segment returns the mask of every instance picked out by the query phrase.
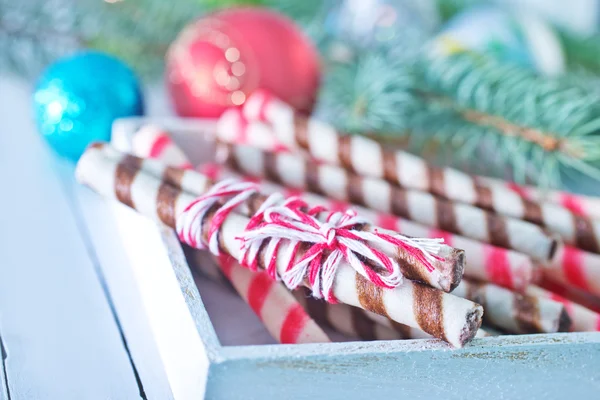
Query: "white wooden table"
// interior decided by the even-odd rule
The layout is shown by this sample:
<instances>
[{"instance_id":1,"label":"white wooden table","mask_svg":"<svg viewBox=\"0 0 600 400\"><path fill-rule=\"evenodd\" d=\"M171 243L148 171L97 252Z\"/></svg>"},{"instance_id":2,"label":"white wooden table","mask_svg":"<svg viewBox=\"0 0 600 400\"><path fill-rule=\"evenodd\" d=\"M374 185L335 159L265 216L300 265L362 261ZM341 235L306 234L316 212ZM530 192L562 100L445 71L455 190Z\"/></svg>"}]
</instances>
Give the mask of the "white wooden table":
<instances>
[{"instance_id":1,"label":"white wooden table","mask_svg":"<svg viewBox=\"0 0 600 400\"><path fill-rule=\"evenodd\" d=\"M75 184L73 177L73 165L54 156L37 133L31 115L31 87L23 81L0 76L0 234L0 399L173 399L153 337L149 333L147 316L142 310L135 281L128 268L117 268L127 262L125 252L116 234L115 222L106 211L107 205L96 196ZM161 104L150 104L150 108L163 109ZM160 101L164 96L152 96ZM80 205L86 201L85 211Z\"/></svg>"}]
</instances>

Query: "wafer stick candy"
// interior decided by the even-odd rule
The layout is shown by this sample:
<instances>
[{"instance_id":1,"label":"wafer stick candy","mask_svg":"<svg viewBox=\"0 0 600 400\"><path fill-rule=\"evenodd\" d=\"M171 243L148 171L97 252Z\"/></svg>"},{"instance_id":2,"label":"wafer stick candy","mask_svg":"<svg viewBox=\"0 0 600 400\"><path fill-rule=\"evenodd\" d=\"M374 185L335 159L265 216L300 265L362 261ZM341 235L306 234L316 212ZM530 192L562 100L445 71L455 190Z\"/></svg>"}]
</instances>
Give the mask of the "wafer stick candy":
<instances>
[{"instance_id":1,"label":"wafer stick candy","mask_svg":"<svg viewBox=\"0 0 600 400\"><path fill-rule=\"evenodd\" d=\"M540 203L526 199L502 186L487 184L481 180L455 169L434 167L418 157L406 152L386 150L380 143L364 137L342 135L329 125L295 114L293 109L281 101L259 92L251 96L245 104L244 113L250 121L265 120L271 124L273 136L282 143L275 145L279 148L302 149L318 160L334 165L339 165L358 175L374 178L384 179L395 185L410 189L425 191L455 202L469 204L513 218L525 220L545 227L551 232L558 234L568 243L588 251L600 253L600 221L580 215L575 214L569 209L555 203ZM258 138L254 136L238 134L235 138L225 134L227 125L231 125L230 130L266 131L268 127L259 129L253 126L261 123L249 122L241 125L226 115L217 134L224 140L244 142L257 146L263 146L265 141L250 142Z\"/></svg>"},{"instance_id":2,"label":"wafer stick candy","mask_svg":"<svg viewBox=\"0 0 600 400\"><path fill-rule=\"evenodd\" d=\"M370 310L388 316L398 322L417 327L456 346L462 346L474 336L481 323L482 308L474 303L426 286L405 280L403 284L393 289L389 289L376 285L359 273L345 260L341 260L329 287L312 285L312 290L323 290L325 296L331 296L341 302ZM189 214L191 207L199 201L181 190L131 166L104 156L97 146L87 150L78 163L77 174L79 180L104 196L117 199L147 216L161 221L173 227L180 218L197 218ZM223 219L217 229L212 221L222 213L211 213L197 220L197 224L187 225L186 219L182 222L185 229L179 228L180 236L196 247L200 244L199 239L210 245L214 245L238 259L245 260L244 248L239 243L237 238L247 238L247 228L251 219L231 211ZM278 241L278 246L272 257L266 257L272 246L267 242L264 247L268 251L258 251L250 261L269 271L272 267L287 280L289 260L285 256L299 248L286 241ZM306 280L300 278L300 283L308 285ZM191 235L194 231L202 237ZM249 209L255 210L254 205L249 205ZM323 277L323 283L327 282L327 277ZM211 238L216 238L218 242L213 242Z\"/></svg>"},{"instance_id":3,"label":"wafer stick candy","mask_svg":"<svg viewBox=\"0 0 600 400\"><path fill-rule=\"evenodd\" d=\"M538 226L528 222L500 216L466 204L454 203L436 197L426 192L407 190L394 186L383 180L358 176L336 166L315 164L295 154L289 153L269 153L253 147L236 145L223 145L226 150L226 162L233 168L245 174L266 178L290 187L316 192L339 200L363 205L376 210L401 216L429 226L435 227L498 246L517 250L540 260L551 260L555 254L558 244L556 239L548 235Z\"/></svg>"},{"instance_id":4,"label":"wafer stick candy","mask_svg":"<svg viewBox=\"0 0 600 400\"><path fill-rule=\"evenodd\" d=\"M572 322L570 331L580 332L587 331L600 331L600 314L572 301L565 298L557 294L537 286L531 285L527 290L526 294L540 298L546 298L563 304L564 307Z\"/></svg>"},{"instance_id":5,"label":"wafer stick candy","mask_svg":"<svg viewBox=\"0 0 600 400\"><path fill-rule=\"evenodd\" d=\"M378 226L414 237L427 237L432 238L443 237L446 243L463 250L469 255L467 264L464 271L465 275L475 279L494 283L498 285L519 291L523 291L532 280L533 272L533 266L530 258L523 254L476 241L462 236L432 228L404 219L387 214L374 212L369 209L352 205L359 214ZM350 208L350 204L344 204L310 193L300 193L296 190L292 190L289 195L299 195L312 206L323 205L330 209ZM146 143L140 139L133 141L133 152L142 157L150 156L147 150L155 147L150 143ZM226 174L222 169L215 165L205 164L202 169L210 172L211 177L223 179L226 175L231 178L232 174ZM286 189L276 184L261 181L261 190L268 194L276 192L286 193ZM180 150L180 158L177 162L184 165L188 160ZM151 140L153 136L143 136ZM163 135L169 135L163 129Z\"/></svg>"},{"instance_id":6,"label":"wafer stick candy","mask_svg":"<svg viewBox=\"0 0 600 400\"><path fill-rule=\"evenodd\" d=\"M329 326L335 330L347 336L358 338L365 341L380 340L390 340L407 339L401 333L383 325L377 323L364 315L365 311L359 308L342 304L333 304L317 299L313 298L308 290L296 290L293 293L296 298L304 307L311 317L321 324Z\"/></svg>"},{"instance_id":7,"label":"wafer stick candy","mask_svg":"<svg viewBox=\"0 0 600 400\"><path fill-rule=\"evenodd\" d=\"M600 296L600 255L591 253L569 246L564 246L564 248L560 249L555 259L540 269L544 277L549 278L557 282L576 287L586 292Z\"/></svg>"},{"instance_id":8,"label":"wafer stick candy","mask_svg":"<svg viewBox=\"0 0 600 400\"><path fill-rule=\"evenodd\" d=\"M433 338L432 336L422 331L422 330L398 323L378 314L363 310L360 310L366 317L376 323L398 332L403 338L408 339L429 339ZM490 336L490 335L484 328L480 328L477 333L475 337L478 338Z\"/></svg>"},{"instance_id":9,"label":"wafer stick candy","mask_svg":"<svg viewBox=\"0 0 600 400\"><path fill-rule=\"evenodd\" d=\"M489 283L480 283L464 279L454 292L455 294L477 302L483 306L486 323L499 328L508 332L524 334L529 333L546 333L563 332L569 329L571 322L565 308L561 303L545 298L532 295L519 294Z\"/></svg>"},{"instance_id":10,"label":"wafer stick candy","mask_svg":"<svg viewBox=\"0 0 600 400\"><path fill-rule=\"evenodd\" d=\"M433 270L405 251L392 246L384 247L380 249L395 259L399 264L400 270L406 278L426 283L433 287L446 291L450 291L459 283L464 271L464 251L451 248L440 243L439 250L442 259L432 261ZM195 188L206 188L212 182L206 176L190 171L175 170L169 167L165 172L154 160L145 160L140 167L157 178L161 178L171 184L191 193L200 194ZM377 228L379 232L393 236L395 232L385 230L366 224L362 226L364 232L374 232ZM108 147L103 151L114 159L118 159L119 153ZM264 197L256 197L262 201Z\"/></svg>"},{"instance_id":11,"label":"wafer stick candy","mask_svg":"<svg viewBox=\"0 0 600 400\"><path fill-rule=\"evenodd\" d=\"M307 313L302 306L284 286L270 277L266 271L258 271L254 272L242 266L230 256L224 255L215 259L225 275L230 281L239 294L260 318L271 335L280 343L318 343L331 341L319 326Z\"/></svg>"},{"instance_id":12,"label":"wafer stick candy","mask_svg":"<svg viewBox=\"0 0 600 400\"><path fill-rule=\"evenodd\" d=\"M153 124L149 124L141 127L132 137L132 147L134 150L134 154L139 155L145 158L151 158L160 160L169 166L184 169L192 168L192 165L183 152L173 141L169 132L158 126Z\"/></svg>"},{"instance_id":13,"label":"wafer stick candy","mask_svg":"<svg viewBox=\"0 0 600 400\"><path fill-rule=\"evenodd\" d=\"M593 218L600 219L600 198L596 197L575 194L563 191L549 190L544 191L532 186L522 185L498 179L478 176L476 179L489 185L501 186L516 193L523 198L529 200L536 202L546 202L560 205L577 215L586 216Z\"/></svg>"}]
</instances>

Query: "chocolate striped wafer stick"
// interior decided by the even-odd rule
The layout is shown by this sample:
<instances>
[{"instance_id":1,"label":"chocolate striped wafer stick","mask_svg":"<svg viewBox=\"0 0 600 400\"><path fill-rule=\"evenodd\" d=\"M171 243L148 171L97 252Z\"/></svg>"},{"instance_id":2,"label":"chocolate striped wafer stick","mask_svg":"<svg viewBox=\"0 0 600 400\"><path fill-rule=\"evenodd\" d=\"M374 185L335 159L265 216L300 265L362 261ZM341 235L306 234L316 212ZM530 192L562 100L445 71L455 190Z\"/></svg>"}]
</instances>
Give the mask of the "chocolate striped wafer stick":
<instances>
[{"instance_id":1,"label":"chocolate striped wafer stick","mask_svg":"<svg viewBox=\"0 0 600 400\"><path fill-rule=\"evenodd\" d=\"M279 282L272 279L265 270L254 272L242 266L230 256L223 254L220 258L215 257L215 261L240 295L265 324L268 331L279 343L316 343L331 342L327 336L320 327L307 313L302 306L288 290Z\"/></svg>"},{"instance_id":2,"label":"chocolate striped wafer stick","mask_svg":"<svg viewBox=\"0 0 600 400\"><path fill-rule=\"evenodd\" d=\"M446 291L450 291L459 283L464 271L464 251L440 244L440 255L444 260L433 260L434 271L428 270L426 265L413 257L402 249L390 246L380 249L398 261L402 273L406 278L417 281L424 282L433 287ZM178 170L176 174L172 168L168 168L166 173L154 160L147 159L141 163L141 168L158 178L164 179L168 183L181 188L190 193L200 195L201 191L195 188L206 190L211 183L210 179L204 175L191 171L184 171ZM384 233L395 234L397 233L369 225L364 225L362 230L373 232L377 230ZM104 150L108 157L115 159L119 158L119 152L107 146ZM257 196L256 201L264 201L265 196Z\"/></svg>"},{"instance_id":3,"label":"chocolate striped wafer stick","mask_svg":"<svg viewBox=\"0 0 600 400\"><path fill-rule=\"evenodd\" d=\"M469 255L467 264L464 271L465 275L475 279L494 283L498 285L519 291L523 291L532 280L533 272L533 266L530 258L523 254L476 241L459 235L418 224L408 220L382 213L376 213L369 209L352 205L360 215L368 219L376 225L414 237L444 238L446 244L462 249ZM134 136L132 151L137 155L144 157L153 157L160 159L162 153L157 151L150 155L149 149L155 148L151 141L158 136L143 134L139 139L137 132ZM330 209L351 208L346 204L341 204L337 201L332 201L318 195L304 192L300 196L311 205L323 205ZM268 194L275 192L285 193L286 189L278 185L260 181L261 188ZM222 179L226 176L217 166L206 164L206 169L210 170L212 178L215 174ZM188 161L183 152L179 150L179 158L173 161L179 164L186 164ZM169 133L163 130L162 135L170 138ZM299 195L298 191L292 191L290 195ZM176 145L169 139L170 145Z\"/></svg>"},{"instance_id":4,"label":"chocolate striped wafer stick","mask_svg":"<svg viewBox=\"0 0 600 400\"><path fill-rule=\"evenodd\" d=\"M420 328L438 338L444 339L454 346L461 347L475 335L481 323L482 309L479 305L421 284L405 280L404 284L393 289L386 289L375 285L359 274L343 260L339 265L333 284L333 295L341 302L359 307L388 316L398 322ZM114 160L104 155L100 149L92 147L87 150L78 162L77 175L79 181L89 186L103 196L116 199L149 217L174 227L176 217L195 199L191 195L143 171L139 168L132 168L132 164ZM236 258L240 258L240 249L236 239L242 234L249 221L248 217L234 212L227 215L219 230L220 248ZM205 237L213 216L208 215L198 227ZM275 260L278 273L283 273L288 266L279 255ZM258 256L260 267L266 266L265 252L260 251ZM277 254L286 254L288 243L281 243ZM249 204L253 210L256 205Z\"/></svg>"},{"instance_id":5,"label":"chocolate striped wafer stick","mask_svg":"<svg viewBox=\"0 0 600 400\"><path fill-rule=\"evenodd\" d=\"M513 218L525 220L539 225L560 236L565 242L594 253L600 253L600 222L588 217L575 214L569 209L554 203L541 203L525 199L513 191L497 185L490 185L481 180L455 169L435 167L427 163L421 158L406 152L386 150L381 144L366 137L342 135L332 127L320 122L301 116L295 115L292 109L284 103L274 98L264 99L264 93L260 92L249 98L245 105L244 112L250 120L255 120L261 116L271 124L274 137L281 141L277 148L302 149L318 160L334 165L339 165L358 175L386 180L391 183L409 189L422 190L452 201L476 206ZM228 132L224 127L230 118L222 123L218 135L225 140L236 140L259 146L264 145L265 141L249 142L256 139L256 135L238 135L234 138L221 132ZM255 128L261 122L249 122L244 125L233 126L228 130L266 131L269 127Z\"/></svg>"},{"instance_id":6,"label":"chocolate striped wafer stick","mask_svg":"<svg viewBox=\"0 0 600 400\"><path fill-rule=\"evenodd\" d=\"M564 307L561 303L545 298L527 294L520 294L489 283L480 283L464 279L455 290L456 295L467 298L480 304L484 307L484 316L486 323L511 333L525 334L530 333L550 333L567 331L570 327L571 321Z\"/></svg>"},{"instance_id":7,"label":"chocolate striped wafer stick","mask_svg":"<svg viewBox=\"0 0 600 400\"><path fill-rule=\"evenodd\" d=\"M589 309L577 303L550 291L534 285L531 285L527 290L526 294L538 297L539 298L546 298L563 304L564 307L572 322L570 330L575 332L594 331L600 331L600 314Z\"/></svg>"},{"instance_id":8,"label":"chocolate striped wafer stick","mask_svg":"<svg viewBox=\"0 0 600 400\"><path fill-rule=\"evenodd\" d=\"M248 146L222 144L220 153L225 153L226 163L233 168L245 174L268 179L290 187L316 192L339 200L363 205L382 212L395 214L429 226L435 227L498 246L519 251L539 260L552 260L558 246L556 238L549 236L538 226L528 222L504 217L466 204L454 203L436 197L429 193L415 190L408 190L392 185L382 179L368 178L353 174L337 166L314 163L296 154L288 153L272 153Z\"/></svg>"},{"instance_id":9,"label":"chocolate striped wafer stick","mask_svg":"<svg viewBox=\"0 0 600 400\"><path fill-rule=\"evenodd\" d=\"M477 176L476 179L488 185L500 186L516 193L523 198L531 201L543 203L550 203L557 204L569 210L574 214L593 218L600 219L600 198L596 197L581 195L563 191L549 190L542 190L532 186L522 185L511 182L493 178Z\"/></svg>"},{"instance_id":10,"label":"chocolate striped wafer stick","mask_svg":"<svg viewBox=\"0 0 600 400\"><path fill-rule=\"evenodd\" d=\"M364 315L365 311L359 308L342 304L331 304L311 296L310 291L306 290L295 290L293 293L298 302L302 304L309 315L319 323L330 327L346 336L367 341L380 340L391 340L408 339L399 332L377 323Z\"/></svg>"}]
</instances>

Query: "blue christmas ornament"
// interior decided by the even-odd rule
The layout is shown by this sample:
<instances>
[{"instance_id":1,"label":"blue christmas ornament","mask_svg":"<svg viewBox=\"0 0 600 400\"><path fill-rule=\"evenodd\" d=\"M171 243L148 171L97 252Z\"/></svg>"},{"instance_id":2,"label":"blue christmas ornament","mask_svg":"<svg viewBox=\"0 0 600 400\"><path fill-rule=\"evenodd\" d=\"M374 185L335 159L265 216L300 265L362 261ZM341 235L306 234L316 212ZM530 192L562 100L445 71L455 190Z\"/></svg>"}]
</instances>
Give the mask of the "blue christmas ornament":
<instances>
[{"instance_id":1,"label":"blue christmas ornament","mask_svg":"<svg viewBox=\"0 0 600 400\"><path fill-rule=\"evenodd\" d=\"M33 96L36 119L39 131L59 154L76 160L90 143L96 141L106 141L110 139L112 123L116 118L143 114L143 100L138 80L130 68L116 58L97 52L83 52L56 62L44 72L38 82Z\"/></svg>"}]
</instances>

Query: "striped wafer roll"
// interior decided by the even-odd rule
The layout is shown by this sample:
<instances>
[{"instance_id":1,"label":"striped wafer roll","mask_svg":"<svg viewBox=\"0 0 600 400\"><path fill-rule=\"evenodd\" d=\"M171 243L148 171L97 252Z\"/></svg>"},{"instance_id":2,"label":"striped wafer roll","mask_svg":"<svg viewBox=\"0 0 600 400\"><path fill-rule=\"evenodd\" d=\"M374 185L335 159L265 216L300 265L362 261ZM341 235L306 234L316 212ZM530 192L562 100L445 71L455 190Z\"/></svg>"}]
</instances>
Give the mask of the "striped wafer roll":
<instances>
[{"instance_id":1,"label":"striped wafer roll","mask_svg":"<svg viewBox=\"0 0 600 400\"><path fill-rule=\"evenodd\" d=\"M434 167L421 158L406 152L386 150L380 143L364 137L341 135L332 127L320 122L295 115L293 110L283 102L273 98L265 99L263 91L249 98L243 111L250 120L261 117L267 120L273 128L272 136L282 142L276 146L292 149L301 148L318 160L334 165L340 165L358 175L386 180L393 184L409 189L422 190L452 201L477 206L509 217L528 221L539 225L560 236L565 242L591 252L600 253L600 221L577 214L559 204L547 202L542 203L529 200L502 186L487 184L483 181L455 169ZM238 143L246 143L264 147L264 140L252 142L257 137L240 134L233 138L229 135L222 135L219 130L219 136L226 140L238 139ZM269 127L256 128L261 122L249 122L229 129L244 129L248 131L266 131Z\"/></svg>"},{"instance_id":2,"label":"striped wafer roll","mask_svg":"<svg viewBox=\"0 0 600 400\"><path fill-rule=\"evenodd\" d=\"M464 279L455 291L456 295L470 299L480 304L484 307L486 323L499 328L508 332L525 334L530 333L546 333L563 332L568 330L571 322L564 306L560 303L549 299L531 295L519 294L489 283L480 283Z\"/></svg>"},{"instance_id":3,"label":"striped wafer roll","mask_svg":"<svg viewBox=\"0 0 600 400\"><path fill-rule=\"evenodd\" d=\"M338 301L387 316L398 322L419 328L458 347L462 346L474 337L480 325L483 311L480 305L424 285L405 280L403 284L393 289L386 289L375 285L359 274L343 260L339 266L333 282L333 294ZM191 195L145 172L140 168L133 168L131 164L113 160L103 155L99 148L89 148L79 160L77 168L77 176L80 182L84 183L103 196L116 199L149 217L163 222L170 226L175 227L175 218L195 199ZM241 252L237 238L241 236L249 221L248 217L234 212L227 215L220 226L218 238L221 249L239 260ZM199 227L205 239L213 216L209 214L201 222ZM276 256L274 260L279 274L286 272L287 264L283 257ZM259 266L263 269L271 260L265 260L265 252L261 250L258 254ZM287 254L289 244L282 241L276 254Z\"/></svg>"},{"instance_id":4,"label":"striped wafer roll","mask_svg":"<svg viewBox=\"0 0 600 400\"><path fill-rule=\"evenodd\" d=\"M148 124L141 127L132 137L132 146L134 154L147 158L159 159L166 164L173 167L184 169L192 168L192 165L182 151L173 141L171 136L167 131L156 125L152 124Z\"/></svg>"},{"instance_id":5,"label":"striped wafer roll","mask_svg":"<svg viewBox=\"0 0 600 400\"><path fill-rule=\"evenodd\" d=\"M399 264L402 274L409 279L426 283L431 286L446 291L451 291L459 283L464 271L464 251L453 248L445 245L441 245L439 254L444 260L433 260L434 270L430 271L425 264L416 259L402 249L389 246L380 249L395 259ZM153 160L145 159L141 164L141 168L158 178L163 179L165 182L181 188L187 192L199 195L212 183L205 175L192 171L185 171L168 168L168 174ZM362 230L373 232L377 230L384 233L396 233L381 228L369 225L364 225ZM107 156L118 160L119 154L115 149L105 148ZM264 201L264 197L258 196L256 200Z\"/></svg>"},{"instance_id":6,"label":"striped wafer roll","mask_svg":"<svg viewBox=\"0 0 600 400\"><path fill-rule=\"evenodd\" d=\"M575 287L589 293L600 296L600 255L591 253L569 246L565 246L559 250L556 258L541 270L544 277L560 283Z\"/></svg>"},{"instance_id":7,"label":"striped wafer roll","mask_svg":"<svg viewBox=\"0 0 600 400\"><path fill-rule=\"evenodd\" d=\"M430 228L408 220L396 217L383 213L376 213L369 209L353 206L361 216L369 219L376 225L414 237L444 238L446 244L463 250L470 256L464 272L466 276L479 280L491 282L518 291L523 291L532 280L533 268L530 258L521 253L486 244L445 231ZM133 153L142 157L153 157L148 150L154 148L151 141L157 136L143 134L138 139L136 134L133 141ZM302 193L302 198L312 205L323 205L331 209L339 209L341 205L333 202L321 196L309 193ZM261 182L261 188L268 194L275 192L285 193L285 189L278 185ZM179 158L172 160L178 164L185 165L188 161L183 152L178 151ZM211 167L213 175L221 173ZM163 130L162 135L171 136ZM294 196L300 194L293 191ZM155 156L159 158L160 154Z\"/></svg>"},{"instance_id":8,"label":"striped wafer roll","mask_svg":"<svg viewBox=\"0 0 600 400\"><path fill-rule=\"evenodd\" d=\"M529 200L536 202L544 202L557 204L569 210L576 215L587 216L593 218L600 219L600 197L595 197L575 194L563 191L549 190L542 190L532 186L520 185L515 183L493 178L483 177L478 176L477 181L484 182L488 185L500 186L516 193L523 198Z\"/></svg>"},{"instance_id":9,"label":"striped wafer roll","mask_svg":"<svg viewBox=\"0 0 600 400\"><path fill-rule=\"evenodd\" d=\"M317 299L313 298L308 290L295 290L293 293L298 302L300 302L311 317L319 323L330 327L346 336L367 341L378 340L392 340L407 339L401 333L383 325L379 324L365 316L365 311L359 308L350 306L343 304L333 304Z\"/></svg>"},{"instance_id":10,"label":"striped wafer roll","mask_svg":"<svg viewBox=\"0 0 600 400\"><path fill-rule=\"evenodd\" d=\"M589 309L568 299L550 291L534 285L531 285L527 290L526 294L540 298L546 298L561 303L564 307L572 322L570 330L575 332L592 331L600 331L600 314Z\"/></svg>"},{"instance_id":11,"label":"striped wafer roll","mask_svg":"<svg viewBox=\"0 0 600 400\"><path fill-rule=\"evenodd\" d=\"M433 337L427 333L419 329L402 324L396 322L378 314L369 311L361 310L367 318L378 324L386 327L399 333L404 339L432 339ZM475 336L477 338L486 337L491 335L484 329L480 328Z\"/></svg>"},{"instance_id":12,"label":"striped wafer roll","mask_svg":"<svg viewBox=\"0 0 600 400\"><path fill-rule=\"evenodd\" d=\"M225 255L214 259L219 265L236 290L263 322L271 335L280 343L312 343L329 342L330 340L317 323L307 313L302 306L288 290L279 282L272 279L265 270L254 272L242 266L230 256Z\"/></svg>"},{"instance_id":13,"label":"striped wafer roll","mask_svg":"<svg viewBox=\"0 0 600 400\"><path fill-rule=\"evenodd\" d=\"M524 221L504 217L466 204L449 202L426 192L405 189L391 185L382 179L368 178L353 174L340 167L322 164L316 164L295 154L282 152L278 153L266 152L254 147L235 145L222 145L221 150L225 155L227 164L242 173L269 179L287 186L303 190L308 190L328 196L338 200L360 204L385 213L390 213L404 217L426 225L442 229L501 247L517 250L540 260L551 260L558 246L557 240L547 234L537 225Z\"/></svg>"}]
</instances>

